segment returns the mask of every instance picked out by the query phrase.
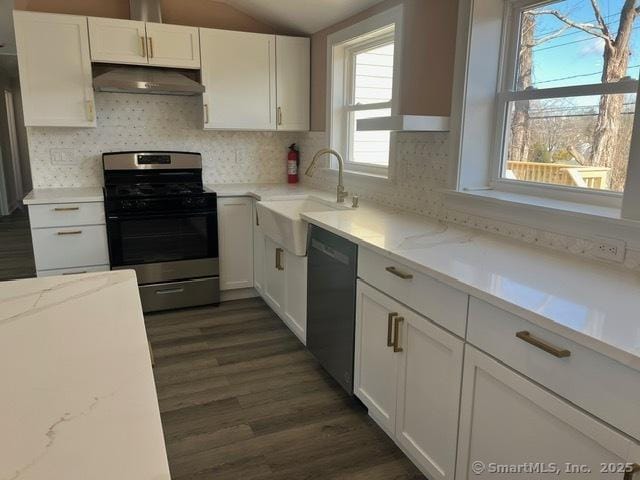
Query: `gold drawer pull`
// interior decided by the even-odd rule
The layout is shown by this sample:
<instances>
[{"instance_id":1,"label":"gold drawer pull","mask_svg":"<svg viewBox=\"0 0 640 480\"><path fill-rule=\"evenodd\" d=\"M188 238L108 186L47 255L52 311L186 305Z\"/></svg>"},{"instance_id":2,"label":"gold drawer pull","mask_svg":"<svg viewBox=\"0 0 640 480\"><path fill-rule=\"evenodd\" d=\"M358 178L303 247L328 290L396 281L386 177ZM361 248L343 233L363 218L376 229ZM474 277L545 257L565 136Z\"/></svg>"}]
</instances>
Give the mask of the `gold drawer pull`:
<instances>
[{"instance_id":1,"label":"gold drawer pull","mask_svg":"<svg viewBox=\"0 0 640 480\"><path fill-rule=\"evenodd\" d=\"M79 207L57 207L52 210L58 212L74 211L77 211L81 208Z\"/></svg>"},{"instance_id":2,"label":"gold drawer pull","mask_svg":"<svg viewBox=\"0 0 640 480\"><path fill-rule=\"evenodd\" d=\"M84 274L88 273L85 269L84 271L80 271L66 272L62 273L63 276L74 275L80 274Z\"/></svg>"},{"instance_id":3,"label":"gold drawer pull","mask_svg":"<svg viewBox=\"0 0 640 480\"><path fill-rule=\"evenodd\" d=\"M392 348L393 344L392 336L393 326L393 318L397 316L399 314L395 312L388 314L388 321L387 342L387 346Z\"/></svg>"},{"instance_id":4,"label":"gold drawer pull","mask_svg":"<svg viewBox=\"0 0 640 480\"><path fill-rule=\"evenodd\" d=\"M402 352L403 348L399 347L399 335L400 323L404 321L404 317L396 317L394 321L394 331L393 348L394 352Z\"/></svg>"},{"instance_id":5,"label":"gold drawer pull","mask_svg":"<svg viewBox=\"0 0 640 480\"><path fill-rule=\"evenodd\" d=\"M632 463L627 470L624 475L623 480L632 480L636 473L640 472L640 465L636 463Z\"/></svg>"},{"instance_id":6,"label":"gold drawer pull","mask_svg":"<svg viewBox=\"0 0 640 480\"><path fill-rule=\"evenodd\" d=\"M284 270L284 266L282 264L282 255L285 251L281 248L276 248L276 252L275 265L276 269L281 271Z\"/></svg>"},{"instance_id":7,"label":"gold drawer pull","mask_svg":"<svg viewBox=\"0 0 640 480\"><path fill-rule=\"evenodd\" d=\"M147 47L148 57L150 58L154 58L153 40L152 37L148 37L147 40Z\"/></svg>"},{"instance_id":8,"label":"gold drawer pull","mask_svg":"<svg viewBox=\"0 0 640 480\"><path fill-rule=\"evenodd\" d=\"M146 45L145 38L144 36L140 36L140 45L141 43L140 55L141 57L146 58L147 54L146 53Z\"/></svg>"},{"instance_id":9,"label":"gold drawer pull","mask_svg":"<svg viewBox=\"0 0 640 480\"><path fill-rule=\"evenodd\" d=\"M395 267L394 266L390 266L385 268L386 271L402 279L407 280L413 279L413 275L409 273L403 272L399 270Z\"/></svg>"},{"instance_id":10,"label":"gold drawer pull","mask_svg":"<svg viewBox=\"0 0 640 480\"><path fill-rule=\"evenodd\" d=\"M66 235L77 235L82 234L82 230L77 230L75 231L61 231L57 232L57 235L61 236Z\"/></svg>"},{"instance_id":11,"label":"gold drawer pull","mask_svg":"<svg viewBox=\"0 0 640 480\"><path fill-rule=\"evenodd\" d=\"M565 358L570 356L571 352L568 350L559 348L545 341L535 337L531 335L531 333L527 331L521 331L516 333L516 337L546 352L558 358Z\"/></svg>"}]
</instances>

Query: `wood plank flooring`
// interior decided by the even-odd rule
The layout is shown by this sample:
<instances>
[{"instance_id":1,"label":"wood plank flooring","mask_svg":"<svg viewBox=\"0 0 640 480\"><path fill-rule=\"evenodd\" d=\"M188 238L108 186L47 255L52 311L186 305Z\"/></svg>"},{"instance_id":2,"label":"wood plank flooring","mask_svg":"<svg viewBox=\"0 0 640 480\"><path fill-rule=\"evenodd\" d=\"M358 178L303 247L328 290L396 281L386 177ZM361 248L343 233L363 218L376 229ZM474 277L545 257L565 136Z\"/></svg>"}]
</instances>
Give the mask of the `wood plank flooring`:
<instances>
[{"instance_id":1,"label":"wood plank flooring","mask_svg":"<svg viewBox=\"0 0 640 480\"><path fill-rule=\"evenodd\" d=\"M360 480L421 479L425 478L368 416L363 406L345 393L321 368L312 356L271 310L259 298L225 303L218 308L210 307L147 315L146 324L155 359L154 371L170 467L174 480L224 479L355 479Z\"/></svg>"},{"instance_id":2,"label":"wood plank flooring","mask_svg":"<svg viewBox=\"0 0 640 480\"><path fill-rule=\"evenodd\" d=\"M0 216L0 281L32 277L36 275L31 236L28 215L26 210L17 209L10 215L4 216Z\"/></svg>"}]
</instances>

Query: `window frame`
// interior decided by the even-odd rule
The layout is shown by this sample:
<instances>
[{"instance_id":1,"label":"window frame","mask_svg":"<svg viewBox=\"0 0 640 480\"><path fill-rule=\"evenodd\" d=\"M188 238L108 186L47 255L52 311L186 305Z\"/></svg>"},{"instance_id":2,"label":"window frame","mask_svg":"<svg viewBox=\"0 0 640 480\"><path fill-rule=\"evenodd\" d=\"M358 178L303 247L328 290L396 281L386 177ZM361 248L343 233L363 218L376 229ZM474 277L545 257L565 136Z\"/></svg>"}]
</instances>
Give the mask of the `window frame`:
<instances>
[{"instance_id":1,"label":"window frame","mask_svg":"<svg viewBox=\"0 0 640 480\"><path fill-rule=\"evenodd\" d=\"M620 208L622 204L624 193L602 190L509 179L502 177L503 168L508 141L508 130L509 126L508 109L510 102L521 100L531 100L553 98L565 98L592 95L637 93L639 84L637 80L631 80L605 84L601 83L520 91L515 90L517 75L517 59L520 41L521 14L524 10L537 6L553 3L553 0L505 0L505 11L503 21L503 33L502 48L500 53L498 90L496 94L496 124L490 163L489 186L497 190L573 201L582 203ZM634 116L634 125L640 117L639 111ZM629 165L633 161L630 154Z\"/></svg>"},{"instance_id":2,"label":"window frame","mask_svg":"<svg viewBox=\"0 0 640 480\"><path fill-rule=\"evenodd\" d=\"M393 144L395 133L391 132L388 167L351 161L351 148L355 126L349 122L350 112L387 108L391 108L391 115L395 115L399 110L401 61L403 21L403 5L398 5L327 36L327 93L326 128L328 136L328 146L340 152L343 156L347 173L362 174L385 179L390 178L394 168L395 158ZM355 54L386 43L394 43L394 56L392 98L390 101L363 105L349 105L354 93L355 81ZM337 161L331 158L329 168L337 171Z\"/></svg>"},{"instance_id":3,"label":"window frame","mask_svg":"<svg viewBox=\"0 0 640 480\"><path fill-rule=\"evenodd\" d=\"M361 162L353 162L353 152L356 122L352 121L352 116L355 112L386 109L392 110L393 100L393 91L390 101L365 104L355 104L356 59L357 55L385 45L394 44L395 49L395 26L389 26L378 33L374 36L350 43L345 48L345 67L344 90L346 94L344 100L343 112L345 117L344 121L347 131L343 141L345 169L383 176L387 174L391 157L391 145L387 154L387 166L383 166Z\"/></svg>"}]
</instances>

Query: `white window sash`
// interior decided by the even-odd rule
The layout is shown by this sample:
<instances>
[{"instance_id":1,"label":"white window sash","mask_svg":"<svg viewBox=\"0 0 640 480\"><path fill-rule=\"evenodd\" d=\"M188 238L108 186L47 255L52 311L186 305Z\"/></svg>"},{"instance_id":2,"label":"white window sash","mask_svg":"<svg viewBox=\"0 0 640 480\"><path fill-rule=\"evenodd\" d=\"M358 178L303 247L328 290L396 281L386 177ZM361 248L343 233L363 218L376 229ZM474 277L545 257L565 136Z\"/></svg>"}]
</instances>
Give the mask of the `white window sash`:
<instances>
[{"instance_id":1,"label":"white window sash","mask_svg":"<svg viewBox=\"0 0 640 480\"><path fill-rule=\"evenodd\" d=\"M499 190L563 199L568 198L586 203L620 207L622 203L623 193L604 190L600 190L508 179L502 176L506 153L509 122L507 109L510 102L602 95L638 93L639 85L638 80L624 80L614 83L601 83L516 91L514 87L517 73L517 58L519 46L520 18L522 11L533 6L553 2L536 0L508 1L504 17L503 42L500 64L500 88L496 96L496 121L490 167L489 187ZM638 111L633 123L639 119ZM633 161L630 155L629 164Z\"/></svg>"}]
</instances>

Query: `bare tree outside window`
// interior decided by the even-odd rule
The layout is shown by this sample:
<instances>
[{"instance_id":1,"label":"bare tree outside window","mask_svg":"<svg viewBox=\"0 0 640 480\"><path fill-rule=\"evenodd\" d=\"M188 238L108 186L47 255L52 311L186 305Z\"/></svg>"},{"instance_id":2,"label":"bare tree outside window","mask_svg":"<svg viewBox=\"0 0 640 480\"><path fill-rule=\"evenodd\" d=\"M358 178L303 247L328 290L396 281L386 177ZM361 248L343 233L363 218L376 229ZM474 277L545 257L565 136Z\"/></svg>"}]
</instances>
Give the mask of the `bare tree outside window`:
<instances>
[{"instance_id":1,"label":"bare tree outside window","mask_svg":"<svg viewBox=\"0 0 640 480\"><path fill-rule=\"evenodd\" d=\"M538 95L536 99L512 100L508 105L508 143L505 150L506 161L503 167L503 176L509 179L621 192L624 188L635 105L635 88L633 92L578 95L563 97ZM516 61L517 72L514 89L519 92L595 84L610 84L638 78L640 59L635 52L640 36L636 22L640 9L637 0L564 0L524 10L520 17L519 46Z\"/></svg>"}]
</instances>

